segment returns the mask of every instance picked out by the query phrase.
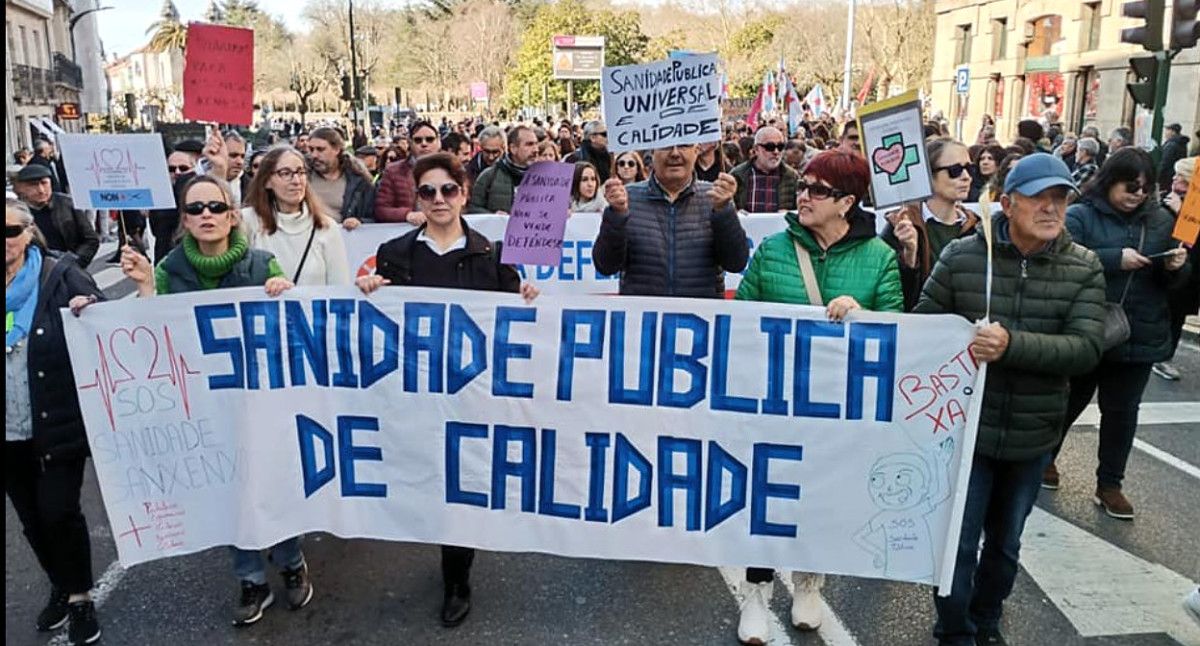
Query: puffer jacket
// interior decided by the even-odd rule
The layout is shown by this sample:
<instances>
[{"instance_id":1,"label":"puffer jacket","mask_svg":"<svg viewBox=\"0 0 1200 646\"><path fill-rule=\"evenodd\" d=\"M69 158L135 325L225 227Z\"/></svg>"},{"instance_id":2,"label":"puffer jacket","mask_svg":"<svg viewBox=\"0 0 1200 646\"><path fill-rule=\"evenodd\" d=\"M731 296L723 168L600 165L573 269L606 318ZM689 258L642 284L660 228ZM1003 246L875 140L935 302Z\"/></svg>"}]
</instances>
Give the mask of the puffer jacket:
<instances>
[{"instance_id":1,"label":"puffer jacket","mask_svg":"<svg viewBox=\"0 0 1200 646\"><path fill-rule=\"evenodd\" d=\"M740 272L745 268L749 254L748 241L732 202L717 211L708 195L712 185L706 182L694 181L672 203L653 177L649 180L628 185L629 213L621 216L609 208L605 209L593 251L593 260L598 271L603 274L621 273L619 294L720 298L724 296L724 271Z\"/></svg>"},{"instance_id":2,"label":"puffer jacket","mask_svg":"<svg viewBox=\"0 0 1200 646\"><path fill-rule=\"evenodd\" d=\"M1099 361L1103 336L1104 273L1095 254L1072 241L1066 230L1043 250L1024 257L1012 242L1005 214L997 213L992 219L995 240L993 244L994 279L990 320L1001 324L1011 336L1005 354L988 368L975 453L996 459L1022 461L1047 453L1058 443L1065 414L1070 377L1090 372ZM985 288L987 268L987 246L981 227L975 236L952 241L940 256L915 308L916 313L953 313L975 322L987 313Z\"/></svg>"},{"instance_id":3,"label":"puffer jacket","mask_svg":"<svg viewBox=\"0 0 1200 646\"><path fill-rule=\"evenodd\" d=\"M415 160L404 159L388 164L383 173L376 192L374 206L374 221L381 223L407 222L407 214L413 210L415 202L415 182L412 173Z\"/></svg>"},{"instance_id":4,"label":"puffer jacket","mask_svg":"<svg viewBox=\"0 0 1200 646\"><path fill-rule=\"evenodd\" d=\"M780 163L780 176L777 188L778 209L782 211L792 210L796 208L796 187L799 176L796 171L785 163ZM746 161L730 170L730 174L735 178L737 185L734 201L738 208L745 209L749 199L751 177L753 172L752 161Z\"/></svg>"},{"instance_id":5,"label":"puffer jacket","mask_svg":"<svg viewBox=\"0 0 1200 646\"><path fill-rule=\"evenodd\" d=\"M904 302L895 252L876 236L873 216L857 208L851 218L851 227L847 234L827 250L822 250L812 234L800 224L795 213L786 214L788 229L767 237L758 247L738 288L736 299L802 304L812 304L800 272L794 244L798 241L810 254L822 300L826 304L840 296L851 296L864 310L901 312Z\"/></svg>"},{"instance_id":6,"label":"puffer jacket","mask_svg":"<svg viewBox=\"0 0 1200 646\"><path fill-rule=\"evenodd\" d=\"M472 187L468 212L480 214L501 212L511 213L516 188L523 179L526 169L515 165L509 157L505 156L480 174Z\"/></svg>"},{"instance_id":7,"label":"puffer jacket","mask_svg":"<svg viewBox=\"0 0 1200 646\"><path fill-rule=\"evenodd\" d=\"M1130 326L1130 340L1106 352L1104 360L1134 363L1150 363L1168 360L1173 353L1167 292L1186 281L1188 270L1186 265L1180 271L1167 272L1164 258L1154 258L1150 266L1131 273L1120 269L1122 248L1138 248L1142 225L1145 224L1145 238L1141 248L1142 255L1153 255L1173 248L1179 244L1170 237L1175 223L1169 212L1155 199L1147 199L1140 208L1129 214L1118 213L1105 199L1086 196L1067 209L1067 227L1074 241L1095 252L1103 268L1107 284L1106 297L1109 302L1120 302L1127 283L1129 287L1123 304Z\"/></svg>"}]
</instances>

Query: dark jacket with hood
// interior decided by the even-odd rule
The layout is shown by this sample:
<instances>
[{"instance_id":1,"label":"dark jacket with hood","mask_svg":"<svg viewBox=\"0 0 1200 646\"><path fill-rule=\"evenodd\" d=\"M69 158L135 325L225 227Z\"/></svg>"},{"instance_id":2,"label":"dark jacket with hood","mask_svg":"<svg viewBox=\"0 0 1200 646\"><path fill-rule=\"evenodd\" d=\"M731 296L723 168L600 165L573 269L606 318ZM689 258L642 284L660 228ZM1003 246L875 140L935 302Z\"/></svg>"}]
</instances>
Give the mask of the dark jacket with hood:
<instances>
[{"instance_id":1,"label":"dark jacket with hood","mask_svg":"<svg viewBox=\"0 0 1200 646\"><path fill-rule=\"evenodd\" d=\"M55 251L68 252L85 268L91 263L99 248L100 243L98 234L93 223L85 216L83 211L76 209L70 196L62 193L53 193L49 203L41 209L29 205L30 210L35 216L48 213L55 229L64 242L66 248Z\"/></svg>"},{"instance_id":2,"label":"dark jacket with hood","mask_svg":"<svg viewBox=\"0 0 1200 646\"><path fill-rule=\"evenodd\" d=\"M1181 134L1166 141L1162 145L1158 181L1159 190L1163 192L1169 191L1175 173L1174 168L1176 162L1188 156L1188 145L1190 141L1189 137Z\"/></svg>"},{"instance_id":3,"label":"dark jacket with hood","mask_svg":"<svg viewBox=\"0 0 1200 646\"><path fill-rule=\"evenodd\" d=\"M32 442L36 454L44 460L68 460L88 456L89 450L80 407L79 397L69 355L60 308L65 308L73 296L88 295L104 301L104 296L90 275L80 267L70 253L59 256L44 254L37 303L27 343L27 363L32 421Z\"/></svg>"},{"instance_id":4,"label":"dark jacket with hood","mask_svg":"<svg viewBox=\"0 0 1200 646\"><path fill-rule=\"evenodd\" d=\"M522 180L527 169L517 165L506 155L479 175L471 189L471 196L467 213L494 213L498 212L511 213L515 190Z\"/></svg>"},{"instance_id":5,"label":"dark jacket with hood","mask_svg":"<svg viewBox=\"0 0 1200 646\"><path fill-rule=\"evenodd\" d=\"M1153 258L1150 266L1131 272L1121 270L1122 248L1138 248L1143 224L1145 228L1145 237L1139 252L1147 256L1163 252L1176 247L1178 243L1171 238L1175 220L1156 198L1150 197L1136 210L1128 214L1119 213L1102 197L1087 195L1067 209L1067 227L1076 242L1096 253L1103 268L1107 285L1105 298L1110 302L1120 302L1128 284L1123 304L1130 326L1131 335L1128 341L1105 353L1105 360L1136 363L1150 363L1168 360L1174 352L1170 327L1168 291L1187 280L1188 265L1175 272L1165 270L1165 258Z\"/></svg>"},{"instance_id":6,"label":"dark jacket with hood","mask_svg":"<svg viewBox=\"0 0 1200 646\"><path fill-rule=\"evenodd\" d=\"M1011 336L1003 357L988 366L975 453L994 459L1020 461L1046 454L1059 442L1066 411L1070 377L1090 372L1099 362L1104 324L1104 274L1096 254L1073 242L1067 230L1042 249L1025 257L1011 240L1008 219L1002 212L993 215L993 289L989 320L1001 324ZM987 245L981 226L975 235L951 242L940 256L915 308L916 313L953 313L973 322L986 316Z\"/></svg>"},{"instance_id":7,"label":"dark jacket with hood","mask_svg":"<svg viewBox=\"0 0 1200 646\"><path fill-rule=\"evenodd\" d=\"M620 294L720 298L724 296L724 271L740 272L745 268L749 254L747 238L732 201L722 209L716 210L708 193L712 184L695 180L672 202L653 176L649 180L628 185L629 214L620 216L610 207L605 209L593 251L594 266L602 274L620 274Z\"/></svg>"}]
</instances>

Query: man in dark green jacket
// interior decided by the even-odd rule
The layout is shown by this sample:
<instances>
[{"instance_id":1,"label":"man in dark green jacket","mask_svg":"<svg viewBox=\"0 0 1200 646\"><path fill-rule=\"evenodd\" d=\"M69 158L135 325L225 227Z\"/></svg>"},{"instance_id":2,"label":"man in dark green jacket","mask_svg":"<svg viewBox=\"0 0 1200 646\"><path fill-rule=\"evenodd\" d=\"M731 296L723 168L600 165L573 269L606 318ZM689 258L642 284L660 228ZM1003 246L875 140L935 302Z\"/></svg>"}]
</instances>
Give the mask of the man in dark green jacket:
<instances>
[{"instance_id":1,"label":"man in dark green jacket","mask_svg":"<svg viewBox=\"0 0 1200 646\"><path fill-rule=\"evenodd\" d=\"M1040 153L1021 158L1007 177L1000 203L1004 212L992 218L993 282L989 324L982 324L970 349L976 361L989 363L952 589L949 597L934 597L939 617L933 633L943 645L1004 644L998 626L1003 602L1012 589L1018 567L1020 537L1039 490L1042 473L1059 438L1068 395L1069 377L1090 371L1100 359L1103 334L1105 282L1097 255L1073 242L1064 227L1067 196L1075 188L1065 163L1051 155ZM978 235L953 241L943 253L924 287L916 313L955 313L976 322L988 315L986 288L988 244L981 226ZM978 551L981 532L985 538L982 553Z\"/></svg>"},{"instance_id":2,"label":"man in dark green jacket","mask_svg":"<svg viewBox=\"0 0 1200 646\"><path fill-rule=\"evenodd\" d=\"M528 167L533 161L537 152L537 137L533 130L525 126L517 126L508 133L508 154L480 174L472 187L468 213L494 213L511 214L516 188L521 182Z\"/></svg>"}]
</instances>

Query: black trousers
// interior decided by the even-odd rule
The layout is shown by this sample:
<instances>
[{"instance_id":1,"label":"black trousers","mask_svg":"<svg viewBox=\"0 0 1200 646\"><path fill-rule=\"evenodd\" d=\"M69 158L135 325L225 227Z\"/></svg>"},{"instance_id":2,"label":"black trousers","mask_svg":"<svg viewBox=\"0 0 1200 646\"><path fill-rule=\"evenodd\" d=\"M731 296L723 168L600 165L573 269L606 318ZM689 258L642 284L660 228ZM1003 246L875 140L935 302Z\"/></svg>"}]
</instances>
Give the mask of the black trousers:
<instances>
[{"instance_id":1,"label":"black trousers","mask_svg":"<svg viewBox=\"0 0 1200 646\"><path fill-rule=\"evenodd\" d=\"M1053 451L1056 458L1067 431L1087 406L1097 391L1101 418L1099 433L1097 483L1102 486L1120 489L1137 427L1139 409L1143 393L1149 379L1151 363L1123 363L1102 360L1093 372L1071 378L1067 414L1060 441Z\"/></svg>"},{"instance_id":2,"label":"black trousers","mask_svg":"<svg viewBox=\"0 0 1200 646\"><path fill-rule=\"evenodd\" d=\"M90 591L94 585L88 528L80 506L80 498L85 459L42 461L33 449L32 441L5 441L5 490L22 524L24 533L38 561L55 588L69 594L81 594Z\"/></svg>"},{"instance_id":3,"label":"black trousers","mask_svg":"<svg viewBox=\"0 0 1200 646\"><path fill-rule=\"evenodd\" d=\"M476 550L472 548L445 545L441 547L442 557L442 571L444 585L448 587L453 584L460 585L467 585L469 581L470 570L474 559Z\"/></svg>"}]
</instances>

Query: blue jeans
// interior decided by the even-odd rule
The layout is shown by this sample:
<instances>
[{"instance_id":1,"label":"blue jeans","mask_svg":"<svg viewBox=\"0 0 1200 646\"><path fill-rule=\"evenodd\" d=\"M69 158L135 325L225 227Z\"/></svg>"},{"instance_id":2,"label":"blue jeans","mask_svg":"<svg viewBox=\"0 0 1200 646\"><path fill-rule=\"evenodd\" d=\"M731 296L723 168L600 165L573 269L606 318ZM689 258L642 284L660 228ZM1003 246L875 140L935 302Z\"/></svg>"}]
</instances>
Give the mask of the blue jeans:
<instances>
[{"instance_id":1,"label":"blue jeans","mask_svg":"<svg viewBox=\"0 0 1200 646\"><path fill-rule=\"evenodd\" d=\"M240 581L249 581L257 585L266 584L265 561L261 550L246 550L231 546L234 572ZM304 558L301 548L301 537L297 536L283 541L270 548L269 553L271 562L281 568L291 570L298 568L304 563Z\"/></svg>"},{"instance_id":2,"label":"blue jeans","mask_svg":"<svg viewBox=\"0 0 1200 646\"><path fill-rule=\"evenodd\" d=\"M997 629L1001 615L1003 602L1011 593L1017 572L1021 533L1039 493L1042 474L1050 459L1048 454L1024 461L1005 461L974 455L951 594L947 597L934 596L938 617L933 633L941 644L949 646L973 646L977 632ZM978 550L981 533L984 539L982 553Z\"/></svg>"}]
</instances>

